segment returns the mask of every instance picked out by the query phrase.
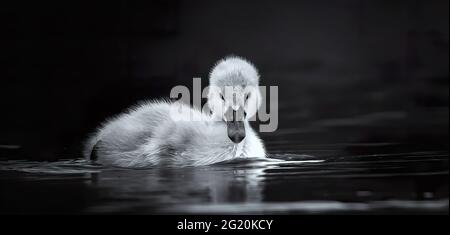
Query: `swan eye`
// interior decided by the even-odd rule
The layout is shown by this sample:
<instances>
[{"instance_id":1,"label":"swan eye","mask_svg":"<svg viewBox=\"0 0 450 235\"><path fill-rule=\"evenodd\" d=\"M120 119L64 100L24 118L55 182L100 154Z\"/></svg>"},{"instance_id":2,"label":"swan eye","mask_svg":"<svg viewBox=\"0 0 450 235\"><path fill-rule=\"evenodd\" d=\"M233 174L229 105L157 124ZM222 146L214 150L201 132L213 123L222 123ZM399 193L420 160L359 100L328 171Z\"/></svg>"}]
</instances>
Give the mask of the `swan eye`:
<instances>
[{"instance_id":1,"label":"swan eye","mask_svg":"<svg viewBox=\"0 0 450 235\"><path fill-rule=\"evenodd\" d=\"M221 93L220 95L221 99L224 101L225 101L224 97Z\"/></svg>"},{"instance_id":2,"label":"swan eye","mask_svg":"<svg viewBox=\"0 0 450 235\"><path fill-rule=\"evenodd\" d=\"M250 95L251 94L246 94L245 98L245 102L246 101L249 99Z\"/></svg>"}]
</instances>

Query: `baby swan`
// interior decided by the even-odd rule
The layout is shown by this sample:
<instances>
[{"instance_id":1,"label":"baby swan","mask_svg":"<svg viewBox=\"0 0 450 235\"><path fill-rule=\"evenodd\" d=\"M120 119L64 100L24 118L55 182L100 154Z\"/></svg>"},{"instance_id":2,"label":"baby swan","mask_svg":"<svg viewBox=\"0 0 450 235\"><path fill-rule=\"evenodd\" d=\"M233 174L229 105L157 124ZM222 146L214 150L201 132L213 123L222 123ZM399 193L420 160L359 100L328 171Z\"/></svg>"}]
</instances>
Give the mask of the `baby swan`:
<instances>
[{"instance_id":1,"label":"baby swan","mask_svg":"<svg viewBox=\"0 0 450 235\"><path fill-rule=\"evenodd\" d=\"M102 164L123 167L138 168L156 166L162 166L179 167L208 165L237 158L262 158L266 155L263 143L256 133L249 124L248 120L255 115L261 103L261 95L258 87L259 75L255 67L244 59L237 57L228 57L219 61L212 70L209 77L208 106L211 112L206 113L179 102L158 101L152 102L146 102L133 108L104 123L88 140L84 149L84 156L89 159L97 161Z\"/></svg>"}]
</instances>

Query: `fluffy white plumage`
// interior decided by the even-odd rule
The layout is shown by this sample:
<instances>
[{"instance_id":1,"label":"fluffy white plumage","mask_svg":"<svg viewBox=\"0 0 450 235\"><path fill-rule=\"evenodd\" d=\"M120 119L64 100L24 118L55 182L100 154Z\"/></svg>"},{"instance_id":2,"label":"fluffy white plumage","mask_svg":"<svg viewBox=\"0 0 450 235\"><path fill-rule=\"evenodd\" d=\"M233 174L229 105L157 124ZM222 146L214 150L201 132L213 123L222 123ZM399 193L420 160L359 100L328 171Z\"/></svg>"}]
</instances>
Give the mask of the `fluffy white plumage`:
<instances>
[{"instance_id":1,"label":"fluffy white plumage","mask_svg":"<svg viewBox=\"0 0 450 235\"><path fill-rule=\"evenodd\" d=\"M223 59L218 62L214 67L210 73L210 85L217 86L233 86L237 85L248 86L258 86L259 80L259 76L258 72L255 67L252 63L240 57L235 56L231 56Z\"/></svg>"},{"instance_id":2,"label":"fluffy white plumage","mask_svg":"<svg viewBox=\"0 0 450 235\"><path fill-rule=\"evenodd\" d=\"M84 156L89 159L94 152L100 163L113 166L137 168L154 166L158 165L179 167L208 165L241 157L265 157L265 151L262 141L246 120L244 121L245 133L245 138L237 144L231 141L227 135L227 125L221 118L223 113L213 115L204 113L187 105L162 100L145 102L132 108L128 111L106 121L87 141L84 151ZM210 75L210 83L220 87L225 86L257 86L259 77L255 67L245 60L237 57L231 57L220 61L213 69ZM182 111L176 114L182 117L190 117L185 119L175 118L172 110ZM259 98L258 93L254 99ZM217 100L208 102L219 102ZM222 105L228 104L225 101ZM217 98L217 94L212 96Z\"/></svg>"}]
</instances>

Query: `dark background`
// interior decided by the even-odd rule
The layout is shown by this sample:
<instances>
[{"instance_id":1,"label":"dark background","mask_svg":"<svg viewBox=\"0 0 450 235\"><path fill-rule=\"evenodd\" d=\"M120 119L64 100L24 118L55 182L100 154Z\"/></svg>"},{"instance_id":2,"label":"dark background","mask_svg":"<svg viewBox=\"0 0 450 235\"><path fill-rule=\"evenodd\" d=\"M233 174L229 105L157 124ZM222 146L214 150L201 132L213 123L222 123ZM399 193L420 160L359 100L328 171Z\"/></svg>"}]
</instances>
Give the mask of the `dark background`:
<instances>
[{"instance_id":1,"label":"dark background","mask_svg":"<svg viewBox=\"0 0 450 235\"><path fill-rule=\"evenodd\" d=\"M362 130L364 134L349 141L401 141L413 144L427 142L448 150L449 4L448 0L406 0L396 1L384 0L234 1L170 1L82 3L77 1L41 2L25 2L11 1L0 6L0 20L2 27L0 46L0 145L17 145L21 151L9 151L10 147L2 149L0 157L54 160L58 158L79 157L81 144L88 134L104 119L143 99L166 97L174 85L192 85L192 77L202 77L206 86L208 73L215 62L223 56L234 54L248 58L258 67L262 76L262 85L279 85L280 117L279 131L262 135L266 140L290 139L289 130L307 130L322 120L322 126L333 120L349 120L353 123L368 119L394 120L395 132L382 132L375 126ZM313 143L336 142L336 137L314 135L305 131L304 136L295 136ZM345 129L341 133L338 141L345 141Z\"/></svg>"}]
</instances>

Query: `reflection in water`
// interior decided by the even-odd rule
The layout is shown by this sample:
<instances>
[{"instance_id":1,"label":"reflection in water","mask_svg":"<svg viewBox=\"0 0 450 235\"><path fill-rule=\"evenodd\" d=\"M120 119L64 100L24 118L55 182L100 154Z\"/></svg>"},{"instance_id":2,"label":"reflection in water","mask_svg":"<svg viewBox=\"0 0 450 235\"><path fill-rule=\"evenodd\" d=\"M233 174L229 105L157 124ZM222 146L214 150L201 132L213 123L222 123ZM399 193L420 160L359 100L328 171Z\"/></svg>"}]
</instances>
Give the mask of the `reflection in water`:
<instances>
[{"instance_id":1,"label":"reflection in water","mask_svg":"<svg viewBox=\"0 0 450 235\"><path fill-rule=\"evenodd\" d=\"M385 155L374 155L339 157L333 159L321 160L308 155L274 154L267 160L239 160L206 167L188 168L159 168L135 170L103 167L84 160L70 160L55 162L4 161L1 165L2 172L18 171L23 172L21 177L36 184L52 182L59 187L67 187L67 184L77 184L84 193L78 200L87 200L85 205L73 212L82 213L210 213L216 214L229 213L233 214L240 213L254 214L265 213L373 213L387 211L433 213L444 213L448 211L448 155L444 152L422 152ZM424 163L432 165L416 168ZM57 190L49 193L61 194ZM428 182L435 182L434 186Z\"/></svg>"}]
</instances>

